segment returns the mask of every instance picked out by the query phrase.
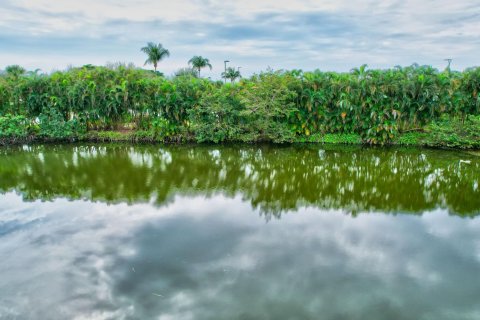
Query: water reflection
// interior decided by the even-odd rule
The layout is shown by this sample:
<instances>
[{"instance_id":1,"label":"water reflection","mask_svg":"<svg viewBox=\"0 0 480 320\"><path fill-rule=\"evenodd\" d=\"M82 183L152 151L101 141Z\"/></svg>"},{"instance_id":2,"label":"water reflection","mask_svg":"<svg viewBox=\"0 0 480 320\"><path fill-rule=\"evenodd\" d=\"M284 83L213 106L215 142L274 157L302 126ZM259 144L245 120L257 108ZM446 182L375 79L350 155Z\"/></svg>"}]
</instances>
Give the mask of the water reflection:
<instances>
[{"instance_id":1,"label":"water reflection","mask_svg":"<svg viewBox=\"0 0 480 320\"><path fill-rule=\"evenodd\" d=\"M6 193L0 201L0 319L319 319L391 319L478 319L480 315L480 278L480 220L449 216L445 211L439 210L419 216L370 214L353 219L337 210L320 210L313 208L299 208L297 214L285 214L281 220L272 220L267 223L240 197L214 196L210 198L175 196L168 205L159 207L148 204L121 204L110 205L100 202L56 200L51 202L24 202L16 193Z\"/></svg>"},{"instance_id":2,"label":"water reflection","mask_svg":"<svg viewBox=\"0 0 480 320\"><path fill-rule=\"evenodd\" d=\"M450 213L465 216L474 216L480 213L480 160L476 156L461 152L409 149L381 149L306 147L287 147L283 148L264 146L241 147L197 146L171 146L81 145L71 146L26 146L22 148L0 148L0 192L17 191L27 200L51 200L61 197L72 199L84 199L113 203L127 202L131 204L152 201L157 205L169 203L174 195L197 195L210 196L221 193L231 198L239 194L263 214L280 216L282 212L306 206L341 209L352 214L365 211L396 213L418 213L436 208L447 208Z\"/></svg>"},{"instance_id":3,"label":"water reflection","mask_svg":"<svg viewBox=\"0 0 480 320\"><path fill-rule=\"evenodd\" d=\"M479 158L465 153L411 149L378 149L307 147L154 146L98 145L50 146L0 148L0 319L276 319L390 319L446 319L480 319L480 229ZM267 221L258 215L282 217ZM359 214L354 218L344 212Z\"/></svg>"}]
</instances>

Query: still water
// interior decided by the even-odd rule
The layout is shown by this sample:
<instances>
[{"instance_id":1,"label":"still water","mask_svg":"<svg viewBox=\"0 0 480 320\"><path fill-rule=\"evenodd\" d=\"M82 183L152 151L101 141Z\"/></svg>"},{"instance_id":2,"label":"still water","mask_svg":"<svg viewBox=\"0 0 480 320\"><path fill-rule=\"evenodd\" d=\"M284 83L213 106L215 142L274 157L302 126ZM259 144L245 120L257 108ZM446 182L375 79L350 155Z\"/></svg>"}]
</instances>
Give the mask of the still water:
<instances>
[{"instance_id":1,"label":"still water","mask_svg":"<svg viewBox=\"0 0 480 320\"><path fill-rule=\"evenodd\" d=\"M380 149L353 147L297 146L283 147L261 146L135 146L113 145L53 145L0 148L0 319L370 319L432 319L480 319L480 156L471 153L420 149Z\"/></svg>"}]
</instances>

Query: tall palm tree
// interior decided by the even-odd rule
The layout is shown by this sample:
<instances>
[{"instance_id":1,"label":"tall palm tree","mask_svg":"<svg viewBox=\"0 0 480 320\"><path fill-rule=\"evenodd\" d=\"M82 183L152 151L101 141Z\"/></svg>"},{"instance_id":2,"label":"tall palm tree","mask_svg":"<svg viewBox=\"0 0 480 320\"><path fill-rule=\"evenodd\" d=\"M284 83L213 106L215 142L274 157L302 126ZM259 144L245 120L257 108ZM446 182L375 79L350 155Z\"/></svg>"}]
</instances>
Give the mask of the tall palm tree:
<instances>
[{"instance_id":1,"label":"tall palm tree","mask_svg":"<svg viewBox=\"0 0 480 320\"><path fill-rule=\"evenodd\" d=\"M230 67L228 68L227 68L226 72L223 72L222 75L223 78L228 79L233 83L236 79L241 77L240 71L235 69L235 68Z\"/></svg>"},{"instance_id":2,"label":"tall palm tree","mask_svg":"<svg viewBox=\"0 0 480 320\"><path fill-rule=\"evenodd\" d=\"M170 57L170 52L162 46L160 42L157 46L156 44L152 42L148 42L146 47L141 48L141 51L145 53L147 56L147 60L145 61L145 65L148 64L153 64L156 73L157 69L158 62L162 60L166 57Z\"/></svg>"},{"instance_id":3,"label":"tall palm tree","mask_svg":"<svg viewBox=\"0 0 480 320\"><path fill-rule=\"evenodd\" d=\"M209 67L210 71L212 68L212 66L207 58L203 58L202 56L194 56L187 62L192 65L192 67L198 70L198 77L200 77L200 72L202 68Z\"/></svg>"}]
</instances>

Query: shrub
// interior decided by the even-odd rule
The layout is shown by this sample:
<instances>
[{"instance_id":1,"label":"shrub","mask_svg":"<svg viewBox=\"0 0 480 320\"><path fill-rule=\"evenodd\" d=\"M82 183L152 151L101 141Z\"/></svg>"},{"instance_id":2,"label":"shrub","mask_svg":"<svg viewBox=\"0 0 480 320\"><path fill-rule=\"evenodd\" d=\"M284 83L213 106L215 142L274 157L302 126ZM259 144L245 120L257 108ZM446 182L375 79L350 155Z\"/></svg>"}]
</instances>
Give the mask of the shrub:
<instances>
[{"instance_id":1,"label":"shrub","mask_svg":"<svg viewBox=\"0 0 480 320\"><path fill-rule=\"evenodd\" d=\"M29 132L29 124L27 120L24 116L8 114L4 116L0 116L0 138L19 138L26 137Z\"/></svg>"},{"instance_id":2,"label":"shrub","mask_svg":"<svg viewBox=\"0 0 480 320\"><path fill-rule=\"evenodd\" d=\"M441 146L461 148L480 148L480 116L476 116L470 115L463 121L459 118L443 116L440 120L431 123L427 128L429 133L425 139L425 144L432 146Z\"/></svg>"},{"instance_id":3,"label":"shrub","mask_svg":"<svg viewBox=\"0 0 480 320\"><path fill-rule=\"evenodd\" d=\"M244 107L239 98L238 94L240 87L236 85L228 85L218 88L215 86L209 86L203 94L199 101L199 104L189 111L189 117L191 125L190 129L194 132L197 142L213 142L217 143L227 140L233 141L242 139L246 134L240 130L245 126L245 120L240 117L240 112Z\"/></svg>"},{"instance_id":4,"label":"shrub","mask_svg":"<svg viewBox=\"0 0 480 320\"><path fill-rule=\"evenodd\" d=\"M149 130L148 131L151 135L152 136L156 138L164 138L172 136L176 134L177 132L177 126L169 121L168 119L162 118L154 118L151 122L151 126Z\"/></svg>"},{"instance_id":5,"label":"shrub","mask_svg":"<svg viewBox=\"0 0 480 320\"><path fill-rule=\"evenodd\" d=\"M40 136L51 138L60 138L62 139L74 137L86 132L86 126L77 119L73 119L66 121L62 115L58 111L54 109L46 109L39 117L40 124L39 127L39 132Z\"/></svg>"}]
</instances>

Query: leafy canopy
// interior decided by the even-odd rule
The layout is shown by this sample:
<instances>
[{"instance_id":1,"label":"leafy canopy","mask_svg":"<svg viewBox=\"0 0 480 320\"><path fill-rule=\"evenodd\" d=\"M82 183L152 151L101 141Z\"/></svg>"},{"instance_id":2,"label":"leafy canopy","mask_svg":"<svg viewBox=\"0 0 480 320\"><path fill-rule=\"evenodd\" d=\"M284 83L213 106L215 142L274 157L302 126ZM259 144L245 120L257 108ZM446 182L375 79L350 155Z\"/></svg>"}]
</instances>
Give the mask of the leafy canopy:
<instances>
[{"instance_id":1,"label":"leafy canopy","mask_svg":"<svg viewBox=\"0 0 480 320\"><path fill-rule=\"evenodd\" d=\"M212 65L210 64L209 59L205 58L201 56L194 56L188 61L189 65L192 65L192 67L198 70L198 75L200 78L200 72L202 68L204 68L209 67L210 71L212 69Z\"/></svg>"},{"instance_id":2,"label":"leafy canopy","mask_svg":"<svg viewBox=\"0 0 480 320\"><path fill-rule=\"evenodd\" d=\"M227 71L222 73L222 78L228 79L233 83L236 79L241 78L241 76L240 71L235 69L235 68L230 67L225 70Z\"/></svg>"},{"instance_id":3,"label":"leafy canopy","mask_svg":"<svg viewBox=\"0 0 480 320\"><path fill-rule=\"evenodd\" d=\"M141 51L144 52L147 56L147 58L144 65L151 64L154 66L155 71L157 71L158 62L159 62L165 58L170 56L170 52L160 43L158 45L152 42L148 42L146 47L141 48Z\"/></svg>"}]
</instances>

